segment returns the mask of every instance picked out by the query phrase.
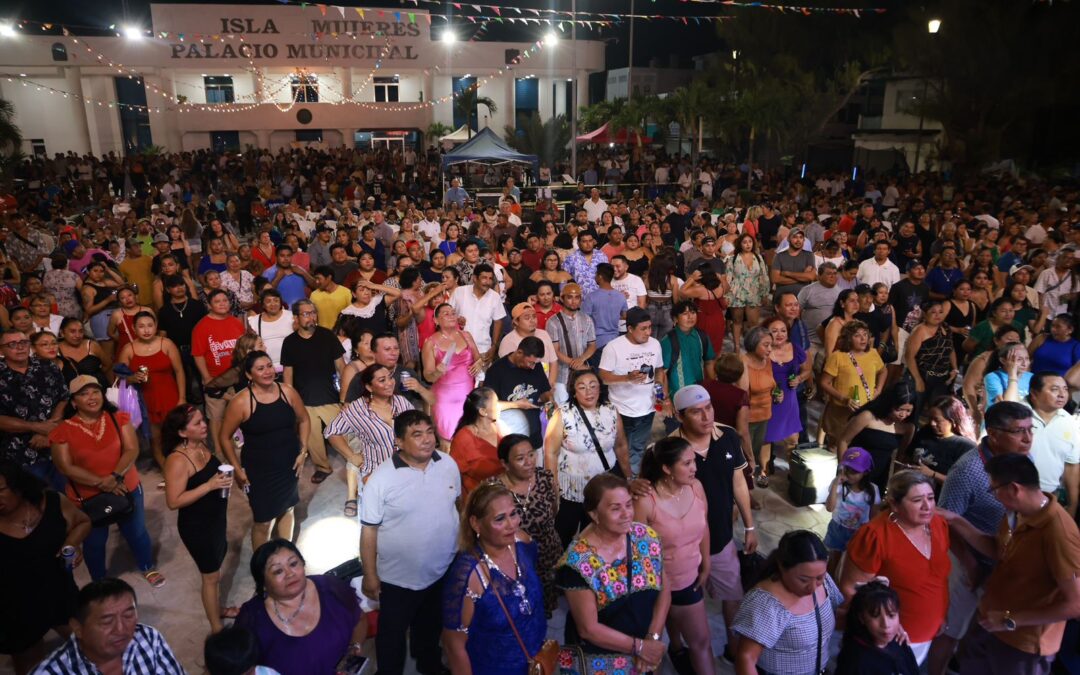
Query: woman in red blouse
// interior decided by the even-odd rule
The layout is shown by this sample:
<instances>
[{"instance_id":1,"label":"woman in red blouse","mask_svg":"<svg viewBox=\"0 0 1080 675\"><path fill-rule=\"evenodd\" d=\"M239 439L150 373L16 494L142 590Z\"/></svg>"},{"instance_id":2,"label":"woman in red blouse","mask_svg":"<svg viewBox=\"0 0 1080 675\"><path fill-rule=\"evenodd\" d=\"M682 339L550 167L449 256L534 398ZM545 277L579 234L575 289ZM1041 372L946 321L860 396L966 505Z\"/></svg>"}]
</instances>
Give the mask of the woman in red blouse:
<instances>
[{"instance_id":1,"label":"woman in red blouse","mask_svg":"<svg viewBox=\"0 0 1080 675\"><path fill-rule=\"evenodd\" d=\"M900 617L902 626L920 665L925 660L932 640L944 628L948 607L948 579L951 567L949 556L949 529L944 519L935 513L934 487L931 479L917 471L906 470L895 473L888 484L887 499L889 508L860 528L848 545L840 586L848 603L853 596L857 586L879 576L886 577L900 599Z\"/></svg>"}]
</instances>

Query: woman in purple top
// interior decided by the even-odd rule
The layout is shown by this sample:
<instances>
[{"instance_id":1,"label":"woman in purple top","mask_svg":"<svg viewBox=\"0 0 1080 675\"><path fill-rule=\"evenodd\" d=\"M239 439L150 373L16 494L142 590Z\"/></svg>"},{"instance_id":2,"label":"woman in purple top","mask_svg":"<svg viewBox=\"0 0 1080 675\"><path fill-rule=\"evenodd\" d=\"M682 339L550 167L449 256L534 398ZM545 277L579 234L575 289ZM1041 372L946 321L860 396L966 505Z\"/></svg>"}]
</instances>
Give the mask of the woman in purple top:
<instances>
[{"instance_id":1,"label":"woman in purple top","mask_svg":"<svg viewBox=\"0 0 1080 675\"><path fill-rule=\"evenodd\" d=\"M774 317L764 324L772 337L773 347L771 358L773 374L776 384L773 394L772 415L769 419L764 441L781 447L773 448L773 457L779 449L790 450L797 442L798 435L802 428L800 419L798 398L796 390L799 385L811 377L811 369L812 363L807 360L806 354L802 348L790 341L787 326L782 318Z\"/></svg>"},{"instance_id":2,"label":"woman in purple top","mask_svg":"<svg viewBox=\"0 0 1080 675\"><path fill-rule=\"evenodd\" d=\"M294 544L284 539L274 539L260 546L252 556L251 572L256 585L256 596L242 605L235 624L248 629L258 638L260 657L259 664L274 669L282 675L335 675L337 665L346 654L359 656L366 633L366 624L355 593L345 582L328 575L307 576L304 559Z\"/></svg>"}]
</instances>

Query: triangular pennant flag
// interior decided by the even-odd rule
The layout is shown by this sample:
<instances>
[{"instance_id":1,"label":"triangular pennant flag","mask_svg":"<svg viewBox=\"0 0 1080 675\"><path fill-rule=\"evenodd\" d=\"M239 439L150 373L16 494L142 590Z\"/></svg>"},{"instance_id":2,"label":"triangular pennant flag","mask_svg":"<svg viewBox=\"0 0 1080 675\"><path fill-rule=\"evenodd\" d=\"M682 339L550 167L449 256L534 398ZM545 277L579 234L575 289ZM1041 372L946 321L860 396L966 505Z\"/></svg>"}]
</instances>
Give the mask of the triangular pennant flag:
<instances>
[{"instance_id":1,"label":"triangular pennant flag","mask_svg":"<svg viewBox=\"0 0 1080 675\"><path fill-rule=\"evenodd\" d=\"M409 23L413 24L416 23L416 14L412 12L411 11L408 15Z\"/></svg>"},{"instance_id":2,"label":"triangular pennant flag","mask_svg":"<svg viewBox=\"0 0 1080 675\"><path fill-rule=\"evenodd\" d=\"M395 21L400 22L401 20L401 11L398 11L394 12Z\"/></svg>"},{"instance_id":3,"label":"triangular pennant flag","mask_svg":"<svg viewBox=\"0 0 1080 675\"><path fill-rule=\"evenodd\" d=\"M355 10L359 16L363 19L365 15L364 13L364 9L360 8L355 8Z\"/></svg>"},{"instance_id":4,"label":"triangular pennant flag","mask_svg":"<svg viewBox=\"0 0 1080 675\"><path fill-rule=\"evenodd\" d=\"M482 11L480 6L476 4L473 4L472 6L477 13L478 11L478 13Z\"/></svg>"},{"instance_id":5,"label":"triangular pennant flag","mask_svg":"<svg viewBox=\"0 0 1080 675\"><path fill-rule=\"evenodd\" d=\"M494 11L497 16L501 16L501 11L499 7L495 6L491 6L491 9Z\"/></svg>"},{"instance_id":6,"label":"triangular pennant flag","mask_svg":"<svg viewBox=\"0 0 1080 675\"><path fill-rule=\"evenodd\" d=\"M327 12L327 8L325 4L316 4L319 9L323 17L324 16L325 17Z\"/></svg>"},{"instance_id":7,"label":"triangular pennant flag","mask_svg":"<svg viewBox=\"0 0 1080 675\"><path fill-rule=\"evenodd\" d=\"M454 8L459 10L461 9L461 5L462 4L454 2L456 3L452 3L452 4L454 7Z\"/></svg>"},{"instance_id":8,"label":"triangular pennant flag","mask_svg":"<svg viewBox=\"0 0 1080 675\"><path fill-rule=\"evenodd\" d=\"M514 11L518 14L520 15L521 13L521 9L516 7L513 7Z\"/></svg>"},{"instance_id":9,"label":"triangular pennant flag","mask_svg":"<svg viewBox=\"0 0 1080 675\"><path fill-rule=\"evenodd\" d=\"M346 17L345 16L345 7L343 6L335 6L335 7L339 12L342 18Z\"/></svg>"},{"instance_id":10,"label":"triangular pennant flag","mask_svg":"<svg viewBox=\"0 0 1080 675\"><path fill-rule=\"evenodd\" d=\"M427 21L430 27L432 20L432 16L430 13L425 15L427 19Z\"/></svg>"}]
</instances>

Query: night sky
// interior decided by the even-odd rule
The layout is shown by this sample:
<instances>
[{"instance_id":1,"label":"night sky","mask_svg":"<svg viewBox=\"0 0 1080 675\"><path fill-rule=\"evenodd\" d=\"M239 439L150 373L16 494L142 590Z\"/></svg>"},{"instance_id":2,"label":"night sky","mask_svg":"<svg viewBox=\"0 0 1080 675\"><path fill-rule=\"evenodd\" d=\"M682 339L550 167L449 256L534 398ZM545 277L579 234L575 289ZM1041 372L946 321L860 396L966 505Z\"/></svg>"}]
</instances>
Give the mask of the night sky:
<instances>
[{"instance_id":1,"label":"night sky","mask_svg":"<svg viewBox=\"0 0 1080 675\"><path fill-rule=\"evenodd\" d=\"M4 19L25 19L66 24L73 34L106 34L109 24L121 25L127 22L136 22L149 26L151 3L146 0L20 0L6 3L0 15ZM660 66L668 66L670 55L676 55L687 68L690 64L690 57L714 51L723 47L716 37L716 28L710 24L697 25L691 20L687 26L671 20L646 22L638 19L635 23L635 66L646 66L654 57ZM760 10L732 10L715 3L685 2L678 0L635 0L637 14L694 15L702 16ZM607 42L607 64L609 68L626 67L628 59L628 25L590 31L579 25L578 39L599 39ZM530 41L541 38L547 29L533 25L528 28L505 23L501 24L490 23L480 39L506 41ZM629 13L630 0L578 0L577 9L581 11ZM570 0L513 0L497 4L509 6L571 10ZM330 0L326 4L342 4L346 6L397 8L407 11L414 8L413 2L357 2L353 0L341 3ZM265 5L281 6L274 2L243 0L224 2L207 2L203 4ZM419 9L427 9L432 15L455 9L448 3L442 6L421 4ZM477 30L478 26L465 21L458 25L462 38ZM486 4L496 4L491 0L481 0ZM436 20L434 27L446 25ZM158 4L174 4L167 1Z\"/></svg>"}]
</instances>

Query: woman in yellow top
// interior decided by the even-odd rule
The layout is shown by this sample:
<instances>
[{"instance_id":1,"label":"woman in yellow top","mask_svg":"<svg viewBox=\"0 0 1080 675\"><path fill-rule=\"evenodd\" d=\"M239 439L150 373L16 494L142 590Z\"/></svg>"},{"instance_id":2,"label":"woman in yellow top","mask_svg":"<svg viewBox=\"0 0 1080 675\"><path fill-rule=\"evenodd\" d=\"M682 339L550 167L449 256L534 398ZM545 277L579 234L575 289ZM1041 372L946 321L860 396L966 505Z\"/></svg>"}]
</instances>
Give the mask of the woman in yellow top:
<instances>
[{"instance_id":1,"label":"woman in yellow top","mask_svg":"<svg viewBox=\"0 0 1080 675\"><path fill-rule=\"evenodd\" d=\"M743 340L744 353L740 355L745 367L743 373L736 386L748 392L749 402L749 432L752 447L756 461L756 484L763 489L768 486L768 478L764 470L769 461L770 447L764 443L765 434L772 412L773 398L776 388L770 357L772 350L772 336L765 327L756 326L746 333ZM781 402L784 393L781 389L779 393Z\"/></svg>"},{"instance_id":2,"label":"woman in yellow top","mask_svg":"<svg viewBox=\"0 0 1080 675\"><path fill-rule=\"evenodd\" d=\"M822 390L828 398L822 418L819 439L824 435L831 447L835 446L852 412L879 395L885 383L885 366L877 351L871 348L869 328L863 321L854 320L844 325L837 340L836 348L827 359L819 381Z\"/></svg>"}]
</instances>

